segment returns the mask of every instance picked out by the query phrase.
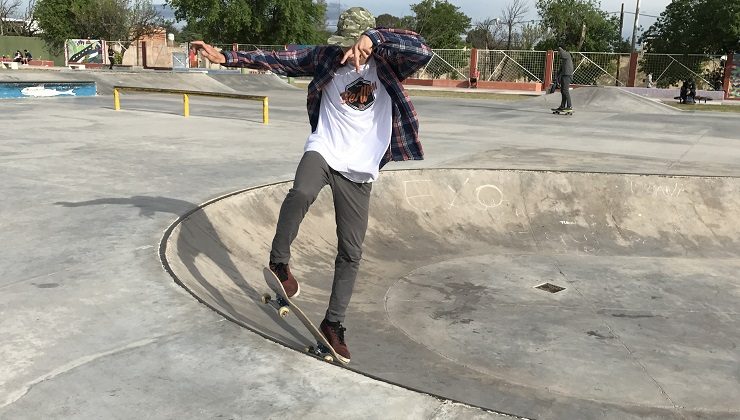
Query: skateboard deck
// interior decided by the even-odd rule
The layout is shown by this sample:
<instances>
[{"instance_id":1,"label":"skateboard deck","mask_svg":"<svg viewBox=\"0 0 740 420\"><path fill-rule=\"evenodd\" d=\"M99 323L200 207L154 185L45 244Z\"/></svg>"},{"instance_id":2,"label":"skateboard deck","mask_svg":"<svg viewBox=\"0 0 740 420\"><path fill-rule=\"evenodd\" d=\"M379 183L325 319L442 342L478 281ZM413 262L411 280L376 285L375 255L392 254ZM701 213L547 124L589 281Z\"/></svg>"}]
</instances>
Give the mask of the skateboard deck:
<instances>
[{"instance_id":1,"label":"skateboard deck","mask_svg":"<svg viewBox=\"0 0 740 420\"><path fill-rule=\"evenodd\" d=\"M573 115L573 110L567 111L556 109L551 109L551 110L553 114L564 115Z\"/></svg>"},{"instance_id":2,"label":"skateboard deck","mask_svg":"<svg viewBox=\"0 0 740 420\"><path fill-rule=\"evenodd\" d=\"M333 350L328 341L319 330L295 303L295 302L289 299L280 281L270 269L265 266L263 273L266 283L275 294L275 300L279 315L284 319L292 311L309 332L316 339L317 345L305 347L304 351L315 356L323 359L328 362L338 362L344 364L348 364L349 362ZM262 302L269 305L273 300L273 296L266 292L262 297Z\"/></svg>"}]
</instances>

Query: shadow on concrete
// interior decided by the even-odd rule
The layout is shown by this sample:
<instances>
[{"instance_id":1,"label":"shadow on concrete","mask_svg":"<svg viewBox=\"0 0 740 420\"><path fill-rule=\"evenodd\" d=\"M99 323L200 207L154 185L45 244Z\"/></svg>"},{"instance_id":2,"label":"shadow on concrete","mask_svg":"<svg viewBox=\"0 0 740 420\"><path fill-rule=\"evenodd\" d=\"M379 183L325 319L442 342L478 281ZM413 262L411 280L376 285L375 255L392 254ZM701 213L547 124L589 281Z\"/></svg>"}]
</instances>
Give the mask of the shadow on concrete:
<instances>
[{"instance_id":1,"label":"shadow on concrete","mask_svg":"<svg viewBox=\"0 0 740 420\"><path fill-rule=\"evenodd\" d=\"M134 196L127 198L105 198L76 202L55 202L56 205L72 208L102 205L118 205L138 208L140 217L152 218L157 213L167 213L179 216L173 227L186 219L202 230L199 236L199 244L188 243L186 234L178 237L177 250L198 250L194 252L178 253L180 260L194 280L206 291L207 296L198 295L188 286L179 282L177 276L172 277L201 302L223 315L233 319L242 325L251 325L254 321L241 315L244 311L234 307L221 290L213 285L196 263L200 258L219 263L220 268L239 290L242 296L247 296L251 302L259 308L287 333L291 337L281 337L298 348L313 344L305 340L305 336L291 325L283 321L273 306L261 304L262 293L257 290L244 278L232 256L232 250L219 237L213 224L199 205L183 200L159 196ZM161 258L164 268L171 273L171 269L165 258ZM160 256L165 255L164 242L160 248ZM212 303L210 299L216 301L216 306ZM301 343L291 343L297 339Z\"/></svg>"}]
</instances>

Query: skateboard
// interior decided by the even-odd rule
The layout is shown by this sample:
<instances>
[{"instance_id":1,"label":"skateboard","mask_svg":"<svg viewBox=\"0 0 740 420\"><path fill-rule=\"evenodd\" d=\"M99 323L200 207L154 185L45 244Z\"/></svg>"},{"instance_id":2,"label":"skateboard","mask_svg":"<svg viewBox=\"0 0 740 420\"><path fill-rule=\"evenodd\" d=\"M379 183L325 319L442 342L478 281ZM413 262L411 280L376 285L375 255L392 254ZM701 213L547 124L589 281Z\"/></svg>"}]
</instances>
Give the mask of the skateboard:
<instances>
[{"instance_id":1,"label":"skateboard","mask_svg":"<svg viewBox=\"0 0 740 420\"><path fill-rule=\"evenodd\" d=\"M329 362L338 362L345 365L350 362L347 362L333 350L328 341L319 330L296 304L288 298L286 293L280 281L270 269L265 266L263 273L266 283L275 294L275 299L271 294L267 293L262 295L262 303L267 304L271 304L273 300L277 303L276 308L281 318L286 318L292 311L318 343L314 346L308 346L304 348L305 352Z\"/></svg>"},{"instance_id":2,"label":"skateboard","mask_svg":"<svg viewBox=\"0 0 740 420\"><path fill-rule=\"evenodd\" d=\"M567 111L562 110L555 108L553 109L551 109L551 110L553 114L564 115L573 115L573 110Z\"/></svg>"}]
</instances>

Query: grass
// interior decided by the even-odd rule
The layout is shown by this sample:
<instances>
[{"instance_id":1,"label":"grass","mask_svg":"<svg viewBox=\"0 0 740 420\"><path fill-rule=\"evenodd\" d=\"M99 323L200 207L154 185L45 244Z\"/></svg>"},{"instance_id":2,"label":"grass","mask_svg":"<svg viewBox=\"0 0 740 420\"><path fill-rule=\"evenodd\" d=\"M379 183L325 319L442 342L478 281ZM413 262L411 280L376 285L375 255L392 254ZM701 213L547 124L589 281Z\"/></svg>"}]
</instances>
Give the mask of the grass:
<instances>
[{"instance_id":1,"label":"grass","mask_svg":"<svg viewBox=\"0 0 740 420\"><path fill-rule=\"evenodd\" d=\"M451 98L476 99L510 101L514 101L532 97L531 95L504 94L488 92L477 92L473 91L467 92L440 90L432 90L416 89L407 87L406 89L410 96L428 97ZM305 82L299 81L297 82L293 82L292 85L299 88L306 89L309 83Z\"/></svg>"},{"instance_id":2,"label":"grass","mask_svg":"<svg viewBox=\"0 0 740 420\"><path fill-rule=\"evenodd\" d=\"M683 110L694 111L707 112L705 111L714 112L740 113L740 105L720 105L698 104L689 104L667 103L667 105Z\"/></svg>"}]
</instances>

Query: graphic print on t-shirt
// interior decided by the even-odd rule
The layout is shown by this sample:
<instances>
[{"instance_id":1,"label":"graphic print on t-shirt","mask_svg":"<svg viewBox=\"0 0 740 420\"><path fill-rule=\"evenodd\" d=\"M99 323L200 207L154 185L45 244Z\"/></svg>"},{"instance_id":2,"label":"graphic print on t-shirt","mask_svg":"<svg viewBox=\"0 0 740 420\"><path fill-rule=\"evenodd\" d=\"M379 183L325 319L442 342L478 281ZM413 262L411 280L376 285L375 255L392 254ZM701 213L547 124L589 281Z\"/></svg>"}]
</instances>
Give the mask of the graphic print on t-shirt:
<instances>
[{"instance_id":1,"label":"graphic print on t-shirt","mask_svg":"<svg viewBox=\"0 0 740 420\"><path fill-rule=\"evenodd\" d=\"M348 85L347 84L345 91L341 93L341 98L343 103L356 110L363 111L369 108L374 103L375 99L374 91L377 89L377 83L368 81L361 77Z\"/></svg>"}]
</instances>

